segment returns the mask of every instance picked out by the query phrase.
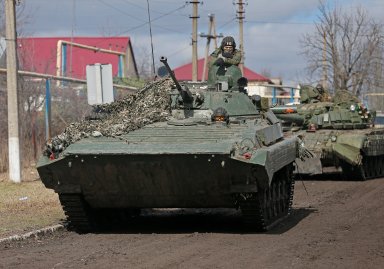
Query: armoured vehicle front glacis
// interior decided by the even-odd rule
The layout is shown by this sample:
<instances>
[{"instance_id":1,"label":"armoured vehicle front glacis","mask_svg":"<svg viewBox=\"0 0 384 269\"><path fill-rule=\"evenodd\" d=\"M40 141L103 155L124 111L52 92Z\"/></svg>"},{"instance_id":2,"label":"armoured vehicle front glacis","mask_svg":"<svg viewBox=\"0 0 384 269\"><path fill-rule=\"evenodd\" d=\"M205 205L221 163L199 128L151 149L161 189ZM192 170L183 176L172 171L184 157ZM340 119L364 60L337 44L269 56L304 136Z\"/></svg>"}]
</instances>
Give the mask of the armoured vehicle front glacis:
<instances>
[{"instance_id":1,"label":"armoured vehicle front glacis","mask_svg":"<svg viewBox=\"0 0 384 269\"><path fill-rule=\"evenodd\" d=\"M282 120L285 127L288 131L294 131L295 134L301 136L306 146L316 157L303 163L299 160L297 161L299 173L308 174L319 174L323 172L323 167L341 167L346 179L358 179L362 180L384 176L384 129L373 128L373 124L375 116L375 112L370 112L360 103L359 99L346 90L338 90L332 99L325 97L326 93L323 92L321 88L315 88L311 86L305 86L300 89L301 99L302 104L295 106L279 106L272 109L278 118Z\"/></svg>"},{"instance_id":2,"label":"armoured vehicle front glacis","mask_svg":"<svg viewBox=\"0 0 384 269\"><path fill-rule=\"evenodd\" d=\"M167 121L148 124L139 129L114 137L100 135L83 138L66 147L60 154L50 153L40 159L37 168L40 176L46 187L53 189L58 193L62 205L70 223L79 231L88 231L94 229L103 215L112 212L134 212L143 208L240 208L245 221L253 230L260 231L265 230L274 223L288 214L291 206L294 182L292 177L293 165L299 151L297 137L284 138L279 121L260 97L256 97L253 101L243 92L244 78L240 80L240 84L231 85L225 76L219 79L228 83L219 82L214 84L192 83L181 85L174 79L176 86L169 96L171 117ZM161 61L169 68L164 57Z\"/></svg>"}]
</instances>

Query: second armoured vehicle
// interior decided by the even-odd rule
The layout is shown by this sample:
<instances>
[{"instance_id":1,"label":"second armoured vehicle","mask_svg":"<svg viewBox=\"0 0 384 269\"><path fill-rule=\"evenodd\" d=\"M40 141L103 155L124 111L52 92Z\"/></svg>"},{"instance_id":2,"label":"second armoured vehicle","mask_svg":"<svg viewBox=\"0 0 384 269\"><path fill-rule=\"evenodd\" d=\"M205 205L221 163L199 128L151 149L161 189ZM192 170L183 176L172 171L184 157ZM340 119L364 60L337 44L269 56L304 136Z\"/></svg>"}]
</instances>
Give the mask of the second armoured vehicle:
<instances>
[{"instance_id":1,"label":"second armoured vehicle","mask_svg":"<svg viewBox=\"0 0 384 269\"><path fill-rule=\"evenodd\" d=\"M245 224L255 231L264 231L277 221L288 215L291 207L294 183L293 175L293 164L300 150L297 137L285 138L279 121L269 109L267 103L260 96L251 100L244 92L245 78L233 82L229 74L218 75L216 83L178 83L163 56L161 60L167 68L175 86L169 96L171 115L169 121L150 124L117 137L100 136L84 138L68 146L61 153L42 156L37 167L40 176L46 187L53 189L58 193L60 201L71 224L79 231L90 231L96 227L103 214L111 212L133 212L145 208L240 208Z\"/></svg>"},{"instance_id":2,"label":"second armoured vehicle","mask_svg":"<svg viewBox=\"0 0 384 269\"><path fill-rule=\"evenodd\" d=\"M375 116L375 112L371 112L360 103L359 99L346 90L338 90L332 99L327 98L321 87L304 86L300 88L301 104L294 106L279 106L272 109L278 118L282 120L286 130L300 136L304 142L307 149L314 153L315 157L303 163L299 160L297 161L299 173L308 174L319 174L323 172L323 168L332 166L341 167L346 179L358 179L362 180L384 176L384 129L380 128L373 128Z\"/></svg>"}]
</instances>

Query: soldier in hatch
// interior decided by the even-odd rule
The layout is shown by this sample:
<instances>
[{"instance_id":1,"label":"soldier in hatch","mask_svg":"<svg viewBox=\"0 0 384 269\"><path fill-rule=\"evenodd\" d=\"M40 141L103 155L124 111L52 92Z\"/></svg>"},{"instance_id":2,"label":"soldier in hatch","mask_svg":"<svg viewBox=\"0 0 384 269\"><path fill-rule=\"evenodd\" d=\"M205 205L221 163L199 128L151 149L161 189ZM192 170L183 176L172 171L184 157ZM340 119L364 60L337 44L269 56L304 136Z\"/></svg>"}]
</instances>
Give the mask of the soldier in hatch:
<instances>
[{"instance_id":1,"label":"soldier in hatch","mask_svg":"<svg viewBox=\"0 0 384 269\"><path fill-rule=\"evenodd\" d=\"M228 75L233 77L233 84L235 84L240 77L242 77L241 71L238 67L242 56L241 51L236 49L236 44L234 38L230 36L226 36L221 42L221 46L211 53L210 57L208 79L208 83L215 83L218 76L226 76Z\"/></svg>"},{"instance_id":2,"label":"soldier in hatch","mask_svg":"<svg viewBox=\"0 0 384 269\"><path fill-rule=\"evenodd\" d=\"M210 65L222 66L226 66L228 67L232 65L234 65L238 66L241 60L241 53L240 51L236 49L236 44L234 38L230 36L228 36L222 39L221 45L219 48L215 49L215 51L211 53Z\"/></svg>"},{"instance_id":3,"label":"soldier in hatch","mask_svg":"<svg viewBox=\"0 0 384 269\"><path fill-rule=\"evenodd\" d=\"M309 85L304 85L300 86L300 94L301 100L300 102L304 104L305 103L327 102L330 101L329 95L327 90L324 89L321 84L319 84L315 87L313 87Z\"/></svg>"},{"instance_id":4,"label":"soldier in hatch","mask_svg":"<svg viewBox=\"0 0 384 269\"><path fill-rule=\"evenodd\" d=\"M321 102L326 102L330 101L330 97L328 91L325 89L324 88L321 84L317 84L316 89L317 90L319 95L318 95L317 99Z\"/></svg>"}]
</instances>

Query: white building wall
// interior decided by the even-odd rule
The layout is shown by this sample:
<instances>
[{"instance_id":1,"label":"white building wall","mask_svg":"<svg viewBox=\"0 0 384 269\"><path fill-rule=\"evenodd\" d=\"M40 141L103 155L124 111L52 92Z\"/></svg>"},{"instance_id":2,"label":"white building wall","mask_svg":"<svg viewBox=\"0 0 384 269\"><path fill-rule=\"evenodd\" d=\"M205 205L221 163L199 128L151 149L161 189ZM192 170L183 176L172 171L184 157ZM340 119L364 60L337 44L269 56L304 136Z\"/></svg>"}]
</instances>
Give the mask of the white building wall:
<instances>
[{"instance_id":1,"label":"white building wall","mask_svg":"<svg viewBox=\"0 0 384 269\"><path fill-rule=\"evenodd\" d=\"M260 85L259 82L249 82L247 87L247 91L249 96L255 95L259 95L262 97L266 97L271 101L268 103L272 104L273 92L273 87L268 86L268 87ZM283 88L279 88L279 85L276 85L276 95L279 104L285 104L290 102L291 100L291 89L288 88L284 90ZM299 89L294 88L294 102L298 103L300 98Z\"/></svg>"},{"instance_id":2,"label":"white building wall","mask_svg":"<svg viewBox=\"0 0 384 269\"><path fill-rule=\"evenodd\" d=\"M248 83L247 90L249 96L256 95L264 96L266 95L267 87L262 86L252 83Z\"/></svg>"}]
</instances>

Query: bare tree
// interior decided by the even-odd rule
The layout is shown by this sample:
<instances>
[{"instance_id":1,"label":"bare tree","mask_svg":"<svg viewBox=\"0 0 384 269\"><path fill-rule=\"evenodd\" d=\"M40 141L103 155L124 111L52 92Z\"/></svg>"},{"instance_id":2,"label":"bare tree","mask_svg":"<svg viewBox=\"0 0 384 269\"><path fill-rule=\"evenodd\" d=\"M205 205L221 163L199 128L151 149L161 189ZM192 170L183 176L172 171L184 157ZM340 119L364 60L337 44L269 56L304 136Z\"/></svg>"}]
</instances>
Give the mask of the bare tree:
<instances>
[{"instance_id":1,"label":"bare tree","mask_svg":"<svg viewBox=\"0 0 384 269\"><path fill-rule=\"evenodd\" d=\"M17 36L19 36L23 35L24 24L25 25L29 24L32 21L33 17L33 11L29 10L27 13L25 9L27 7L26 6L24 1L16 1L16 10L17 30ZM0 4L0 37L5 37L5 1L1 1Z\"/></svg>"},{"instance_id":2,"label":"bare tree","mask_svg":"<svg viewBox=\"0 0 384 269\"><path fill-rule=\"evenodd\" d=\"M152 61L151 54L149 50L149 48L142 46L136 48L138 57L137 58L137 65L139 76L144 79L148 79L153 77L152 69Z\"/></svg>"},{"instance_id":3,"label":"bare tree","mask_svg":"<svg viewBox=\"0 0 384 269\"><path fill-rule=\"evenodd\" d=\"M319 22L315 24L315 29L314 33L305 34L301 40L303 49L303 53L307 59L310 75L319 78L323 81L324 86L329 85L333 90L346 89L358 96L363 92L371 92L373 87L378 87L381 85L375 85L377 81L377 67L383 65L383 46L384 42L383 30L383 26L369 17L368 13L361 7L357 7L349 13L342 11L340 7L336 7L332 9L323 2L319 3Z\"/></svg>"}]
</instances>

